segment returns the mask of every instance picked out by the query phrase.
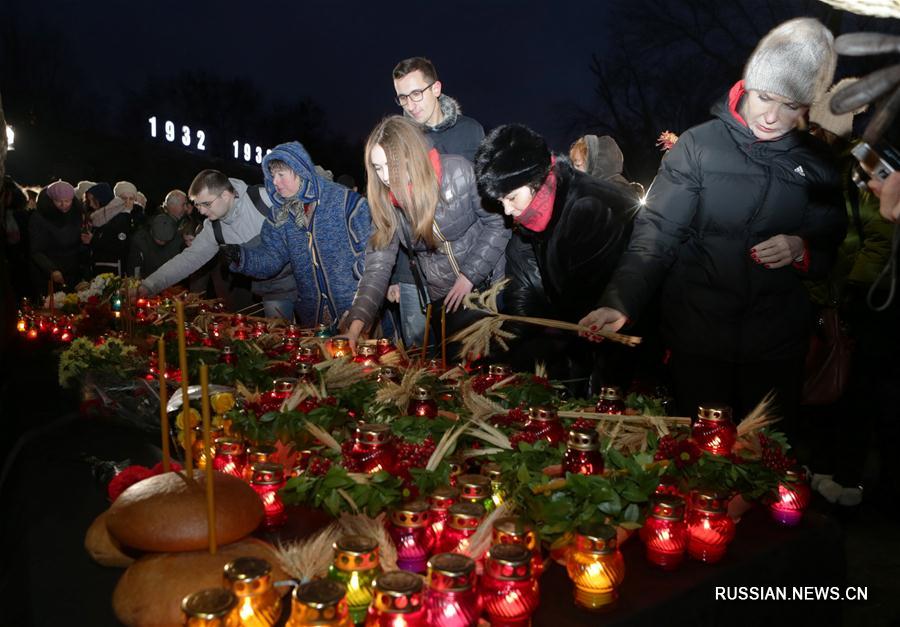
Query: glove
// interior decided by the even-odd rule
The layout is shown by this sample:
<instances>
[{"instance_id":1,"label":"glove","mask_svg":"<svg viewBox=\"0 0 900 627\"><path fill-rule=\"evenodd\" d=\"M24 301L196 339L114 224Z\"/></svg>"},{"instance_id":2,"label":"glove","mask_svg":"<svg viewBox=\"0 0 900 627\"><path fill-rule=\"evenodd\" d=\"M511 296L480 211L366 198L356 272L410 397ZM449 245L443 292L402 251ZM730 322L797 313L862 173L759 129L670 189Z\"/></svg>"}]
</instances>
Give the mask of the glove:
<instances>
[{"instance_id":1,"label":"glove","mask_svg":"<svg viewBox=\"0 0 900 627\"><path fill-rule=\"evenodd\" d=\"M224 256L230 265L239 265L241 260L241 248L239 245L227 244L221 247Z\"/></svg>"}]
</instances>

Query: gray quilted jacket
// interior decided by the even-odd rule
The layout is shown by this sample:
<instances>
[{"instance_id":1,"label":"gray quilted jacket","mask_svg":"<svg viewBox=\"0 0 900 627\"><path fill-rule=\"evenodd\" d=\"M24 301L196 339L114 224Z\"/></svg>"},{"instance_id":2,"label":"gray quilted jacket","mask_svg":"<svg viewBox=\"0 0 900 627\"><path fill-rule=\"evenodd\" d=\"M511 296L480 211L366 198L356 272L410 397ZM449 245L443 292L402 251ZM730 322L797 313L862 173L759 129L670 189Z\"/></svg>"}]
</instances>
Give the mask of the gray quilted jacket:
<instances>
[{"instance_id":1,"label":"gray quilted jacket","mask_svg":"<svg viewBox=\"0 0 900 627\"><path fill-rule=\"evenodd\" d=\"M432 299L442 299L451 289L459 274L466 276L477 288L485 283L492 284L504 277L505 257L504 252L511 233L500 214L486 211L482 208L471 163L458 155L440 155L442 173L440 196L434 219L436 250L428 250L423 242L417 240L413 245ZM377 250L372 247L371 240L367 246L365 268L346 324L359 319L367 326L373 321L383 302L401 241L399 230L385 248Z\"/></svg>"}]
</instances>

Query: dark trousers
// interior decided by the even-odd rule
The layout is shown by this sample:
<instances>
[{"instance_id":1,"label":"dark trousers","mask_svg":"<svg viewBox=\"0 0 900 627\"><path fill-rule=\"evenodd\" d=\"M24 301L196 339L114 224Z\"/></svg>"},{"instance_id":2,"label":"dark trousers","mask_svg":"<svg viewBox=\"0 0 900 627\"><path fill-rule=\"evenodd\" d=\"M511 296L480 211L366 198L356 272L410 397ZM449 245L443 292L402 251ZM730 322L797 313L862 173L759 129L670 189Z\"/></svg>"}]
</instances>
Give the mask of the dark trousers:
<instances>
[{"instance_id":1,"label":"dark trousers","mask_svg":"<svg viewBox=\"0 0 900 627\"><path fill-rule=\"evenodd\" d=\"M797 417L800 404L803 378L803 356L780 360L739 363L733 363L702 356L673 352L670 363L675 397L679 415L695 417L698 406L707 403L725 404L732 408L735 423L739 422L773 389L775 393L775 413L783 419L774 428L785 432L793 445L799 445L803 435Z\"/></svg>"}]
</instances>

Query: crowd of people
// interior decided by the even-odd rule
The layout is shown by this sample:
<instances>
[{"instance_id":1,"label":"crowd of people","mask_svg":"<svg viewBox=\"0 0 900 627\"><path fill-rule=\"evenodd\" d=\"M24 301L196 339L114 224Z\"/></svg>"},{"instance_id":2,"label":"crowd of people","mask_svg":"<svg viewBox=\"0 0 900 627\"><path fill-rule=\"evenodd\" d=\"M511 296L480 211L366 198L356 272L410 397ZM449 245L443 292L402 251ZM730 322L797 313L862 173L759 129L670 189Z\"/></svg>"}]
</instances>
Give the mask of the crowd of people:
<instances>
[{"instance_id":1,"label":"crowd of people","mask_svg":"<svg viewBox=\"0 0 900 627\"><path fill-rule=\"evenodd\" d=\"M364 196L350 179L334 182L297 141L277 145L262 161L263 185L252 185L214 170L202 170L185 191L172 190L156 211L149 211L133 183L52 182L32 197L9 178L2 187L6 246L18 295L42 293L50 280L62 290L98 272L112 271L142 277L141 293L153 294L177 284L224 298L233 311L261 300L266 315L295 320L304 326L330 325L355 341L364 334L393 335L412 346L424 342L427 311L441 311L449 334L471 322L477 314L462 307L464 296L507 279L499 304L508 313L580 323L582 337L549 329L515 328L518 337L501 359L526 370L543 361L552 377L568 381L581 394L612 383L627 387L647 361L655 374L662 363L680 415L694 416L699 405L725 405L739 419L772 390L785 429L795 442L805 443L803 402L808 346L818 306L846 304L853 328L865 329L858 340L878 351L878 334L889 332L885 317L865 306L865 295L890 257L891 224L900 218L900 173L871 186L882 201L850 180L853 113L836 116L826 107L837 61L832 35L817 19L799 18L780 24L761 40L747 62L742 78L714 105L711 120L680 133L648 189L623 177L624 156L612 137L589 135L576 139L567 155L552 153L542 135L521 124L504 124L488 133L444 92L434 65L420 56L400 61L391 75L401 115L385 118L371 131L363 155L367 176ZM877 377L882 362L857 359L856 374L841 400L817 411L834 437L811 453L815 484L830 501L858 504L859 458L838 471L834 443L842 440L841 403L860 403L868 387L852 382ZM646 350L636 351L605 343L597 332L621 330L647 337Z\"/></svg>"}]
</instances>

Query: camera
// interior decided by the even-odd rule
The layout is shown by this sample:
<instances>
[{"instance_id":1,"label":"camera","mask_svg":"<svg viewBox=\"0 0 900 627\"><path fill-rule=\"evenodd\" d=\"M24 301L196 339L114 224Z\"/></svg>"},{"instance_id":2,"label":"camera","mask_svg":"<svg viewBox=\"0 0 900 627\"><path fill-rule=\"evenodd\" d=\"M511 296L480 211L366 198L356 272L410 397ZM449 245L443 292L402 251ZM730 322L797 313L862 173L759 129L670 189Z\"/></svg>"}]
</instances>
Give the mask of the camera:
<instances>
[{"instance_id":1,"label":"camera","mask_svg":"<svg viewBox=\"0 0 900 627\"><path fill-rule=\"evenodd\" d=\"M852 179L860 189L867 190L867 181L871 179L884 180L894 171L900 171L900 152L890 144L884 141L879 141L874 147L865 142L861 142L852 149L851 153L858 161L858 165L852 173Z\"/></svg>"}]
</instances>

